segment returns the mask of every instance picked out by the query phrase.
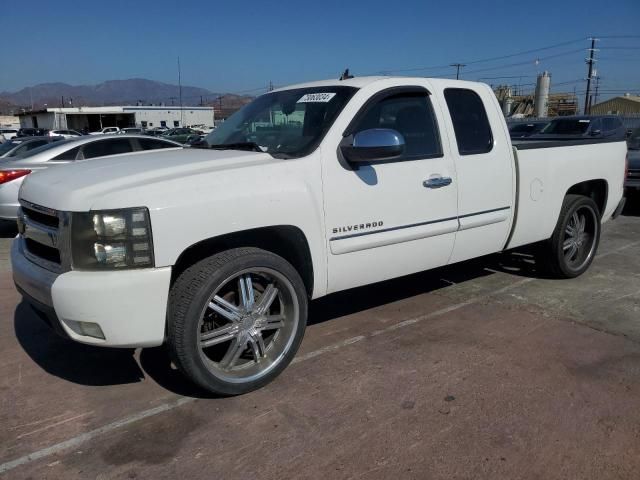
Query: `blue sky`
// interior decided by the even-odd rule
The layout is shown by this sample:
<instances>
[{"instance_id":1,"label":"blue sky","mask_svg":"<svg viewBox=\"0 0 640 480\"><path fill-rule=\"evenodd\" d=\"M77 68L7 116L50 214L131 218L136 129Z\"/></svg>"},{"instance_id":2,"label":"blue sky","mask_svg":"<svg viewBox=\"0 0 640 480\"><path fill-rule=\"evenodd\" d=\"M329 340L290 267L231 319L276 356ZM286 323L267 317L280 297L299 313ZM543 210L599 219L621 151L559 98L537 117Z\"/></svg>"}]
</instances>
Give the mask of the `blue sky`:
<instances>
[{"instance_id":1,"label":"blue sky","mask_svg":"<svg viewBox=\"0 0 640 480\"><path fill-rule=\"evenodd\" d=\"M416 68L485 59L570 42L550 49L467 66L462 71L462 78L497 83L531 84L537 73L547 68L552 74L552 91L584 90L586 38L592 35L605 37L636 34L637 38L603 38L598 44L598 72L602 78L602 92L640 91L640 0L609 1L604 9L602 0L564 0L531 2L476 0L440 1L412 0L324 1L306 2L299 0L214 2L138 1L76 2L35 0L25 8L3 8L0 20L5 55L0 74L0 91L11 91L40 83L58 81L73 84L94 84L105 80L139 77L177 84L176 56L181 56L183 84L204 87L213 91L236 92L265 89L270 80L277 85L337 76L347 66L356 76L383 71L391 73ZM452 75L453 67L414 70L405 74L429 76Z\"/></svg>"}]
</instances>

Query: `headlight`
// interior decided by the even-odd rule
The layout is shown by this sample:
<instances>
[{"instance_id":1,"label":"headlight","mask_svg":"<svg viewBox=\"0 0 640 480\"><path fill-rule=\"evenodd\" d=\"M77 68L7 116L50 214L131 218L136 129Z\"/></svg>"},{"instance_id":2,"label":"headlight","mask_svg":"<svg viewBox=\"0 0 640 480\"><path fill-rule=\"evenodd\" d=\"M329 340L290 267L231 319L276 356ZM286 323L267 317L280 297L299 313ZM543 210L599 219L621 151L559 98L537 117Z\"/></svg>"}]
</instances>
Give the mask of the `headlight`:
<instances>
[{"instance_id":1,"label":"headlight","mask_svg":"<svg viewBox=\"0 0 640 480\"><path fill-rule=\"evenodd\" d=\"M73 213L71 224L71 244L73 268L79 270L112 270L136 268L146 268L154 266L152 237L148 210L144 208L133 208L129 209L102 211L94 211L86 213Z\"/></svg>"}]
</instances>

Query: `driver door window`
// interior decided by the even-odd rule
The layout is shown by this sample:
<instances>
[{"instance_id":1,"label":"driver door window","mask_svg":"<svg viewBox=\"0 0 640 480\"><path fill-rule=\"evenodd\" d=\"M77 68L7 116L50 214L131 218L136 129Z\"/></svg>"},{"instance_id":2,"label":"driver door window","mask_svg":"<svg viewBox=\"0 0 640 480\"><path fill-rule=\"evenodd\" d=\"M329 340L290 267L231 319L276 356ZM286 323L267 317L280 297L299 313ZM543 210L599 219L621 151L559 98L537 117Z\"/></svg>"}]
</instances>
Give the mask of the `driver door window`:
<instances>
[{"instance_id":1,"label":"driver door window","mask_svg":"<svg viewBox=\"0 0 640 480\"><path fill-rule=\"evenodd\" d=\"M396 130L405 138L405 152L399 160L406 160L442 157L442 151L439 134L431 103L427 93L416 92L393 95L380 100L369 108L362 117L353 131L358 132L365 130L379 128Z\"/></svg>"}]
</instances>

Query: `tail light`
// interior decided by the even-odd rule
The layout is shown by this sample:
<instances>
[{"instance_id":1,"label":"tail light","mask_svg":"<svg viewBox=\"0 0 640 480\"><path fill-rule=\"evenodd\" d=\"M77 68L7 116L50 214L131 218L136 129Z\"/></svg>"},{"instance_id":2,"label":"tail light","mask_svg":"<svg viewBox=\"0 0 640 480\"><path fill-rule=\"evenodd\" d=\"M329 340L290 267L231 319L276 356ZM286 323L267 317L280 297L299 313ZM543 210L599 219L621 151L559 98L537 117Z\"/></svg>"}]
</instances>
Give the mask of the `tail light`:
<instances>
[{"instance_id":1,"label":"tail light","mask_svg":"<svg viewBox=\"0 0 640 480\"><path fill-rule=\"evenodd\" d=\"M31 173L31 170L27 169L16 169L14 170L0 170L0 185L4 184L11 181L27 175Z\"/></svg>"}]
</instances>

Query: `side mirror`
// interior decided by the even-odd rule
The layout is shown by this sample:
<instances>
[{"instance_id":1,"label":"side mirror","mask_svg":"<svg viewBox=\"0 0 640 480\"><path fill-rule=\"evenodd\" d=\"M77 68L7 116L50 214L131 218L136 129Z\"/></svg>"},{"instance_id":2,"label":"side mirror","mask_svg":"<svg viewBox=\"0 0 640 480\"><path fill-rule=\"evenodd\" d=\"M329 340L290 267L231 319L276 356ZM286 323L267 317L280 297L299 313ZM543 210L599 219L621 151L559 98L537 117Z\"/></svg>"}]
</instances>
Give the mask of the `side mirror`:
<instances>
[{"instance_id":1,"label":"side mirror","mask_svg":"<svg viewBox=\"0 0 640 480\"><path fill-rule=\"evenodd\" d=\"M405 147L405 139L400 133L392 129L383 129L380 128L361 131L353 135L353 145L343 145L340 147L343 155L348 162L369 162L395 159L399 157L403 154Z\"/></svg>"}]
</instances>

